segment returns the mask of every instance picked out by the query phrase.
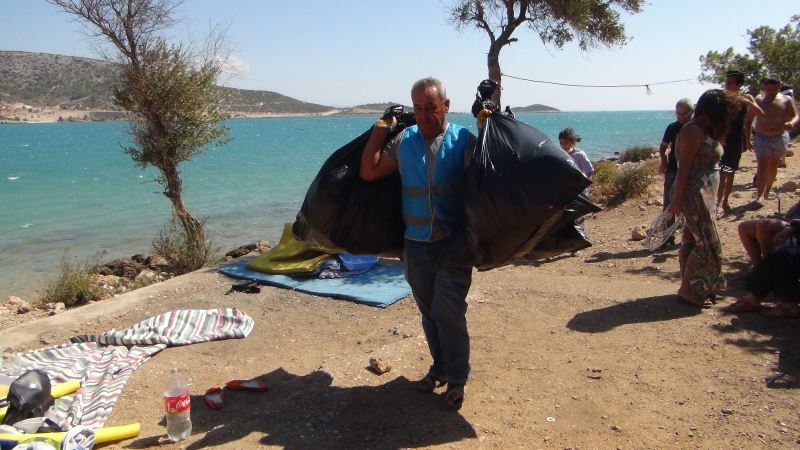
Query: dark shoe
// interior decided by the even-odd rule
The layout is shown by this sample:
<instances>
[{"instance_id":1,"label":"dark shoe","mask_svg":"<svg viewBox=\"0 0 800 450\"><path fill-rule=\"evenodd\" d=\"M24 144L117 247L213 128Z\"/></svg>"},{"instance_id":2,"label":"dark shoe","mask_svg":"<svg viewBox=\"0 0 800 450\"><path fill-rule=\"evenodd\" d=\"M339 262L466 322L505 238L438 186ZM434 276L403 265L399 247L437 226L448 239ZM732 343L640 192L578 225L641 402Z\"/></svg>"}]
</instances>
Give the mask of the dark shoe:
<instances>
[{"instance_id":1,"label":"dark shoe","mask_svg":"<svg viewBox=\"0 0 800 450\"><path fill-rule=\"evenodd\" d=\"M447 408L456 411L460 409L463 405L465 394L464 390L465 386L464 384L455 384L457 385L450 384L445 394L445 404Z\"/></svg>"},{"instance_id":2,"label":"dark shoe","mask_svg":"<svg viewBox=\"0 0 800 450\"><path fill-rule=\"evenodd\" d=\"M434 377L430 375L426 375L426 376L415 383L415 387L417 391L424 393L432 393L436 389L443 386L447 385L447 382L438 378Z\"/></svg>"}]
</instances>

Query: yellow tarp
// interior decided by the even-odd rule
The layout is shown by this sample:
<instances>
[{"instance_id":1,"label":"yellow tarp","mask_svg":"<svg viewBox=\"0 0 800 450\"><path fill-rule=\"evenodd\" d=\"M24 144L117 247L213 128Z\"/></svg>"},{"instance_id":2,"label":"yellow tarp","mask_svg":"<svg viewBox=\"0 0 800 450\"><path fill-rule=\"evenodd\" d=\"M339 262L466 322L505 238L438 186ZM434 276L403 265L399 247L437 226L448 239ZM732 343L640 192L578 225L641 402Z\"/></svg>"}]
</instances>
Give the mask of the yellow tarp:
<instances>
[{"instance_id":1,"label":"yellow tarp","mask_svg":"<svg viewBox=\"0 0 800 450\"><path fill-rule=\"evenodd\" d=\"M310 245L294 238L292 231L292 224L286 223L284 227L279 243L269 251L249 262L246 267L252 270L270 274L288 274L309 273L317 269L324 260L335 254L342 253L343 249L334 249Z\"/></svg>"}]
</instances>

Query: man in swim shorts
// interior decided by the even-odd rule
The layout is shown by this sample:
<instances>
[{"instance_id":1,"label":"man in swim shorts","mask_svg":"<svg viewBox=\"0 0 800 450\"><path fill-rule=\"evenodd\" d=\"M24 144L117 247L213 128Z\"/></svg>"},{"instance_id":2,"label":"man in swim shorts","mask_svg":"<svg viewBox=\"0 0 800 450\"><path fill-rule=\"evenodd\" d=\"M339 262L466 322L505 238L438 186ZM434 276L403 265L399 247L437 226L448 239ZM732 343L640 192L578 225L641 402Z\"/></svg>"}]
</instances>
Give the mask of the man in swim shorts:
<instances>
[{"instance_id":1,"label":"man in swim shorts","mask_svg":"<svg viewBox=\"0 0 800 450\"><path fill-rule=\"evenodd\" d=\"M755 111L749 111L745 121L746 129L745 133L749 136L750 124L755 117L752 145L756 155L757 163L756 197L753 203L757 206L763 206L763 201L768 198L768 194L777 175L777 170L781 156L785 153L788 142L788 136L786 132L794 128L800 119L797 113L797 108L794 101L789 97L779 93L781 83L779 78L774 74L762 79L760 84L762 91L756 99L756 103L765 113L757 117Z\"/></svg>"}]
</instances>

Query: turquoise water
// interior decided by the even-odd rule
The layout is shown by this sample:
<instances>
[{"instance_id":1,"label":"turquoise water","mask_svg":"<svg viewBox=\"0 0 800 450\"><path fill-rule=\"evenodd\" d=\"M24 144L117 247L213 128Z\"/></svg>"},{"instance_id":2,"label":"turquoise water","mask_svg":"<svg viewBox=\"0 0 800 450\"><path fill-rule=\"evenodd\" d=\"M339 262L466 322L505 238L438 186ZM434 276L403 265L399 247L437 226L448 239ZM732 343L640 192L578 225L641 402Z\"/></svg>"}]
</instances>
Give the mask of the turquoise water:
<instances>
[{"instance_id":1,"label":"turquoise water","mask_svg":"<svg viewBox=\"0 0 800 450\"><path fill-rule=\"evenodd\" d=\"M121 150L128 142L128 125L124 122L103 122L95 123L0 124L0 268L0 299L11 294L27 296L57 273L59 261L64 254L83 260L104 250L103 260L149 252L151 241L170 217L170 204L153 181L156 171L138 169ZM370 116L240 119L229 120L232 142L184 164L182 170L186 202L194 215L206 217L214 242L224 250L259 239L277 240L283 223L292 221L302 202L307 187L329 154L367 129L375 118ZM561 129L570 125L584 138L580 146L594 159L604 158L635 144L657 145L673 114L667 111L642 112L576 112L521 114L517 118L542 130L554 140ZM452 113L450 121L474 128L472 116Z\"/></svg>"}]
</instances>

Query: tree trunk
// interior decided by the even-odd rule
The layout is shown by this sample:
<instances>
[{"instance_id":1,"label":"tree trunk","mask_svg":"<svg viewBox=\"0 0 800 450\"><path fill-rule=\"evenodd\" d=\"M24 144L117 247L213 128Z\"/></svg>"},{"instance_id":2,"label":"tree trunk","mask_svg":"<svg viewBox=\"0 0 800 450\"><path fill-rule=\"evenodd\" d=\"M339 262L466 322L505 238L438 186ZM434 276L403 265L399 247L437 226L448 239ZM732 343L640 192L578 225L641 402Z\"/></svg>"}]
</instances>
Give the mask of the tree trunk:
<instances>
[{"instance_id":1,"label":"tree trunk","mask_svg":"<svg viewBox=\"0 0 800 450\"><path fill-rule=\"evenodd\" d=\"M182 182L175 166L160 168L167 184L167 186L163 194L171 201L175 215L177 216L185 232L188 245L195 249L200 250L205 244L205 236L201 222L194 218L191 213L182 201Z\"/></svg>"},{"instance_id":2,"label":"tree trunk","mask_svg":"<svg viewBox=\"0 0 800 450\"><path fill-rule=\"evenodd\" d=\"M496 42L491 45L487 56L488 78L494 81L498 84L498 88L495 91L491 99L494 104L500 109L501 107L501 76L502 74L499 63L499 54L502 46L496 44Z\"/></svg>"}]
</instances>

